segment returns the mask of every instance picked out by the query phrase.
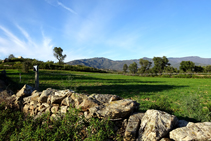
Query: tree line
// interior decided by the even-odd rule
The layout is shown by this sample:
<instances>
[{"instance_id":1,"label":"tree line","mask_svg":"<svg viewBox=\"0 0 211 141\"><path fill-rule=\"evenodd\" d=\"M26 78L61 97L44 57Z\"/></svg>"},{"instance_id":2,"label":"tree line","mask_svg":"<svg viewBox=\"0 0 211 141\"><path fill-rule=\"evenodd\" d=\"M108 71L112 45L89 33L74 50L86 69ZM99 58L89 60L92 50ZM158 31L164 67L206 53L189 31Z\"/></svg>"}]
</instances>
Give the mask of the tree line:
<instances>
[{"instance_id":1,"label":"tree line","mask_svg":"<svg viewBox=\"0 0 211 141\"><path fill-rule=\"evenodd\" d=\"M138 73L144 74L145 73L191 73L195 72L198 73L203 72L208 73L206 72L211 72L211 65L205 66L204 67L195 65L196 64L191 61L182 61L180 64L179 70L176 68L172 67L169 61L166 57L167 56L162 56L164 57L154 57L153 59L154 65L152 68L152 62L147 60L141 59L139 59L139 63L141 66L139 69L136 62L134 62L128 66L127 64L124 64L123 68L123 72L126 73L127 73L129 69L129 72L133 74Z\"/></svg>"},{"instance_id":2,"label":"tree line","mask_svg":"<svg viewBox=\"0 0 211 141\"><path fill-rule=\"evenodd\" d=\"M106 71L91 67L89 67L81 65L69 65L63 62L66 56L67 55L63 55L63 49L60 47L54 47L53 52L54 52L53 54L56 58L58 61L59 62L49 61L45 62L43 61L39 61L35 59L25 58L17 58L12 54L11 54L0 63L0 69L17 69L21 71L22 72L26 72L26 73L30 70L28 69L32 69L34 65L38 65L39 67L39 69L59 70L65 70L78 71L91 72L95 72L106 73Z\"/></svg>"}]
</instances>

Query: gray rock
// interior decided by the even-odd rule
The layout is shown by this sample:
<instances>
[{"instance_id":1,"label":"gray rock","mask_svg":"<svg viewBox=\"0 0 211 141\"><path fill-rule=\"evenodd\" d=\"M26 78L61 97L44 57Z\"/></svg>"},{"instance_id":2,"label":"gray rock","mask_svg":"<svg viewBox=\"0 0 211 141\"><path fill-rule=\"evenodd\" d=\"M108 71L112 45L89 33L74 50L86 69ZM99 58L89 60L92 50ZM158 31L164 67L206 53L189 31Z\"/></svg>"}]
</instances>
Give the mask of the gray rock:
<instances>
[{"instance_id":1,"label":"gray rock","mask_svg":"<svg viewBox=\"0 0 211 141\"><path fill-rule=\"evenodd\" d=\"M41 103L46 103L47 101L48 96L50 95L54 95L55 91L53 89L49 88L46 90L44 90L38 99L38 102Z\"/></svg>"},{"instance_id":2,"label":"gray rock","mask_svg":"<svg viewBox=\"0 0 211 141\"><path fill-rule=\"evenodd\" d=\"M57 96L55 95L51 95L49 96L51 104L61 104L62 100L66 97Z\"/></svg>"},{"instance_id":3,"label":"gray rock","mask_svg":"<svg viewBox=\"0 0 211 141\"><path fill-rule=\"evenodd\" d=\"M30 105L26 104L27 105L24 105L23 109L23 113L28 114L29 112Z\"/></svg>"},{"instance_id":4,"label":"gray rock","mask_svg":"<svg viewBox=\"0 0 211 141\"><path fill-rule=\"evenodd\" d=\"M108 103L112 101L119 100L123 99L122 98L116 95L106 94L93 94L88 97L91 98L95 99L101 103Z\"/></svg>"},{"instance_id":5,"label":"gray rock","mask_svg":"<svg viewBox=\"0 0 211 141\"><path fill-rule=\"evenodd\" d=\"M75 102L73 103L75 103L74 107L79 107L79 106L84 100L88 98L88 95L84 94L73 93L71 96L71 97Z\"/></svg>"},{"instance_id":6,"label":"gray rock","mask_svg":"<svg viewBox=\"0 0 211 141\"><path fill-rule=\"evenodd\" d=\"M187 126L186 127L178 128L170 132L170 139L173 139L177 141L211 141L211 122L195 123L189 122Z\"/></svg>"},{"instance_id":7,"label":"gray rock","mask_svg":"<svg viewBox=\"0 0 211 141\"><path fill-rule=\"evenodd\" d=\"M67 113L68 107L66 106L61 106L61 113L63 114Z\"/></svg>"},{"instance_id":8,"label":"gray rock","mask_svg":"<svg viewBox=\"0 0 211 141\"><path fill-rule=\"evenodd\" d=\"M56 96L65 97L68 95L71 96L72 95L72 91L68 89L66 90L60 90L55 92L55 94Z\"/></svg>"},{"instance_id":9,"label":"gray rock","mask_svg":"<svg viewBox=\"0 0 211 141\"><path fill-rule=\"evenodd\" d=\"M34 93L30 96L30 100L33 101L37 101L38 103L38 100L41 94L41 92L32 92Z\"/></svg>"},{"instance_id":10,"label":"gray rock","mask_svg":"<svg viewBox=\"0 0 211 141\"><path fill-rule=\"evenodd\" d=\"M159 140L167 135L168 135L169 131L173 129L173 127L175 127L178 121L177 117L173 115L171 115L165 112L157 110L147 110L143 118L142 118L140 127L139 131L139 135L138 139L141 141L155 141Z\"/></svg>"},{"instance_id":11,"label":"gray rock","mask_svg":"<svg viewBox=\"0 0 211 141\"><path fill-rule=\"evenodd\" d=\"M23 103L24 105L30 103L30 98L31 100L30 96L28 97L24 97L23 99Z\"/></svg>"},{"instance_id":12,"label":"gray rock","mask_svg":"<svg viewBox=\"0 0 211 141\"><path fill-rule=\"evenodd\" d=\"M61 103L61 105L66 106L71 106L73 109L75 106L75 102L71 97L67 97L63 99Z\"/></svg>"},{"instance_id":13,"label":"gray rock","mask_svg":"<svg viewBox=\"0 0 211 141\"><path fill-rule=\"evenodd\" d=\"M20 91L17 92L16 96L19 97L24 97L32 95L31 94L34 90L34 88L26 84L25 84Z\"/></svg>"},{"instance_id":14,"label":"gray rock","mask_svg":"<svg viewBox=\"0 0 211 141\"><path fill-rule=\"evenodd\" d=\"M58 112L59 108L59 106L54 106L51 108L51 112L55 114Z\"/></svg>"},{"instance_id":15,"label":"gray rock","mask_svg":"<svg viewBox=\"0 0 211 141\"><path fill-rule=\"evenodd\" d=\"M85 98L87 99L84 99L82 103L78 106L75 108L81 108L82 111L88 111L91 107L95 107L99 105L100 105L99 101L95 100L97 99L89 98Z\"/></svg>"},{"instance_id":16,"label":"gray rock","mask_svg":"<svg viewBox=\"0 0 211 141\"><path fill-rule=\"evenodd\" d=\"M136 106L136 102L132 100L128 99L122 99L124 100L113 101L109 103L105 103L104 105L100 105L95 107L91 107L89 110L89 115L90 117L94 117L95 115L99 118L110 117L112 119L125 118L123 117L129 116L132 112L133 114L134 109Z\"/></svg>"},{"instance_id":17,"label":"gray rock","mask_svg":"<svg viewBox=\"0 0 211 141\"><path fill-rule=\"evenodd\" d=\"M144 115L144 113L135 113L129 117L127 126L125 132L124 137L124 141L135 141L137 135L137 131L138 131L141 120Z\"/></svg>"}]
</instances>

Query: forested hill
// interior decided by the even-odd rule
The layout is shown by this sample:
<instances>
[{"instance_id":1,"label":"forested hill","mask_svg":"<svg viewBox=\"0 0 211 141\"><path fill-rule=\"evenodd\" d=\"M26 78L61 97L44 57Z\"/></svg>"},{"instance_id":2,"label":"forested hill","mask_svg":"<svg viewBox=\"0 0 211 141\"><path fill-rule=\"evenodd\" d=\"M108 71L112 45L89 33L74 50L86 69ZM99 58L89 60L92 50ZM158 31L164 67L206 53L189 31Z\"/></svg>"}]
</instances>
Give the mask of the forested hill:
<instances>
[{"instance_id":1,"label":"forested hill","mask_svg":"<svg viewBox=\"0 0 211 141\"><path fill-rule=\"evenodd\" d=\"M67 63L67 64L74 65L83 65L100 69L107 69L118 70L122 70L124 64L127 64L128 66L132 63L135 62L139 65L137 66L140 67L139 60L140 59L128 60L118 60L116 61L109 59L101 57L100 58L96 57L97 58L84 59L76 60L68 62ZM211 58L202 58L195 56L189 56L191 57L187 57L175 58L169 57L168 59L171 64L171 66L176 67L174 68L179 68L181 60L182 61L191 61L195 63L195 65L205 66L207 65L211 65ZM152 58L148 58L144 57L143 59L148 60L152 62ZM152 64L152 68L153 66L155 64Z\"/></svg>"}]
</instances>

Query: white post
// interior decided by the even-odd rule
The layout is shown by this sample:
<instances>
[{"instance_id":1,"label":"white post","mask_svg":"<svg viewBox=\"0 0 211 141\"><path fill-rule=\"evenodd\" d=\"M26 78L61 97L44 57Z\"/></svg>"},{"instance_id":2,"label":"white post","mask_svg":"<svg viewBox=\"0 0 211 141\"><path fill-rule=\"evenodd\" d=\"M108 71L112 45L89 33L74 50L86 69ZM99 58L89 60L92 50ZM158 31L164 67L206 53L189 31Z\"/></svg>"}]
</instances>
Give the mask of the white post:
<instances>
[{"instance_id":1,"label":"white post","mask_svg":"<svg viewBox=\"0 0 211 141\"><path fill-rule=\"evenodd\" d=\"M39 88L39 68L37 64L35 67L34 65L35 77L35 88L38 92Z\"/></svg>"}]
</instances>

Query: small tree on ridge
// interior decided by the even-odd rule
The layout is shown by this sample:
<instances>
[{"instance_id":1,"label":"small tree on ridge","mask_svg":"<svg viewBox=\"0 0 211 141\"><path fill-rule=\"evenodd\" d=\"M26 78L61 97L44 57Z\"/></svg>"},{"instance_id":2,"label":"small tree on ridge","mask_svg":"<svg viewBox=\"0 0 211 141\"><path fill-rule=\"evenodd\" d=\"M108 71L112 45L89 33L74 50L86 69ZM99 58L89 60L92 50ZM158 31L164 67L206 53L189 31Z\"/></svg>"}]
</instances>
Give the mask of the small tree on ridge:
<instances>
[{"instance_id":1,"label":"small tree on ridge","mask_svg":"<svg viewBox=\"0 0 211 141\"><path fill-rule=\"evenodd\" d=\"M63 62L66 56L67 55L62 55L63 49L60 47L54 47L53 52L54 50L54 55L58 60L60 65L62 62Z\"/></svg>"}]
</instances>

